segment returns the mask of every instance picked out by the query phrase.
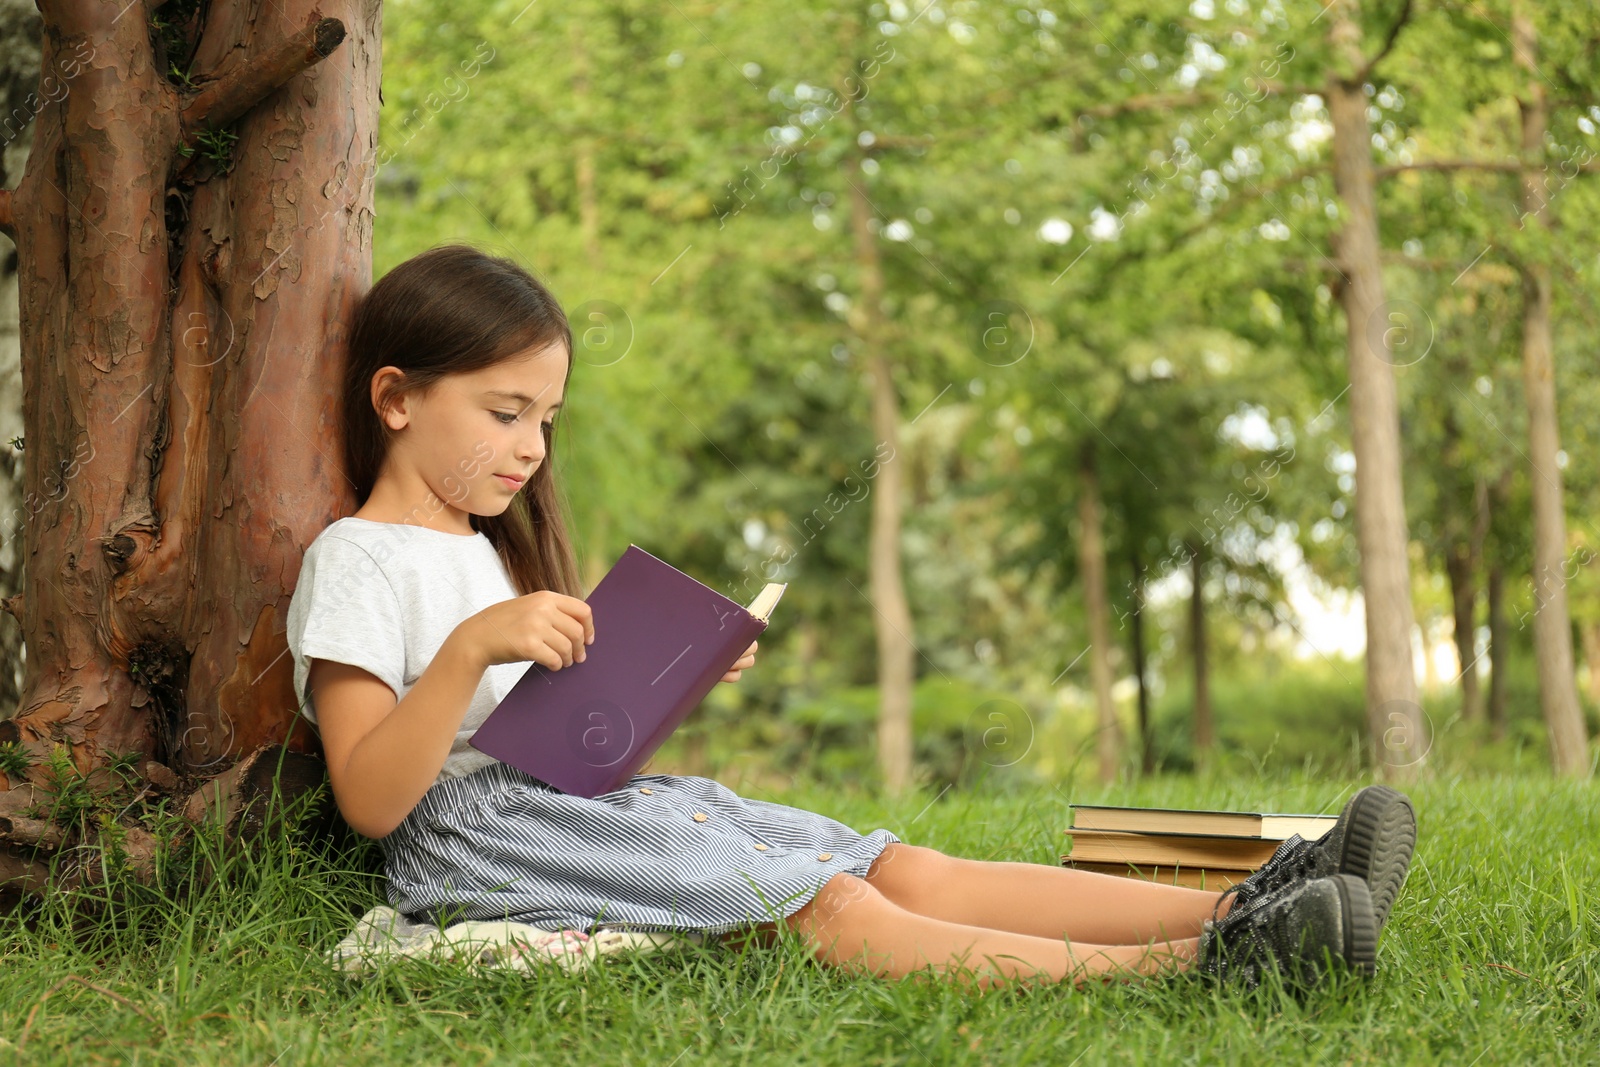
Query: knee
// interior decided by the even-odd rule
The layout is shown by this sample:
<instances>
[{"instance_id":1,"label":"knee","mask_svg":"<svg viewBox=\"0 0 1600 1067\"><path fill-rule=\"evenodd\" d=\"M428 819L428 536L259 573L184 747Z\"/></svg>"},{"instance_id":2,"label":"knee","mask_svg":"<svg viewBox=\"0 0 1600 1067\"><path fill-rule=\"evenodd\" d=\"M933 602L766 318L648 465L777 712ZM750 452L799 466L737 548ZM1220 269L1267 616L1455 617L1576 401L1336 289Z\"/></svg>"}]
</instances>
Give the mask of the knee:
<instances>
[{"instance_id":1,"label":"knee","mask_svg":"<svg viewBox=\"0 0 1600 1067\"><path fill-rule=\"evenodd\" d=\"M859 935L881 923L889 911L898 909L878 889L864 879L845 872L839 872L830 878L809 902L788 917L785 923L803 935L821 954L836 939L854 942Z\"/></svg>"},{"instance_id":2,"label":"knee","mask_svg":"<svg viewBox=\"0 0 1600 1067\"><path fill-rule=\"evenodd\" d=\"M868 870L866 880L892 902L909 910L916 911L915 903L936 889L945 874L950 858L936 849L900 843L889 844L880 854Z\"/></svg>"}]
</instances>

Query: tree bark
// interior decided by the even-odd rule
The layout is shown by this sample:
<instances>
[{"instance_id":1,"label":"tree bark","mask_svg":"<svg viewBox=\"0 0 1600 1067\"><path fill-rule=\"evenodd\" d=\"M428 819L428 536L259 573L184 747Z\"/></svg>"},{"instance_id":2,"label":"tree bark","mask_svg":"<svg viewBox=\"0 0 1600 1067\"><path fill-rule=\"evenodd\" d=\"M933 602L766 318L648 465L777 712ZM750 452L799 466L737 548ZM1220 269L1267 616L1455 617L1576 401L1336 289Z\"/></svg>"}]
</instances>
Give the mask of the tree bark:
<instances>
[{"instance_id":1,"label":"tree bark","mask_svg":"<svg viewBox=\"0 0 1600 1067\"><path fill-rule=\"evenodd\" d=\"M1451 588L1454 640L1459 663L1463 721L1472 721L1478 717L1480 710L1480 689L1475 658L1475 630L1476 588L1474 582L1475 567L1467 546L1457 543L1448 547L1445 562Z\"/></svg>"},{"instance_id":2,"label":"tree bark","mask_svg":"<svg viewBox=\"0 0 1600 1067\"><path fill-rule=\"evenodd\" d=\"M572 148L578 220L588 268L597 275L604 271L603 248L600 238L600 209L598 187L596 139L587 131L573 138ZM573 108L577 114L588 114L592 94L591 63L584 35L584 19L574 14L568 16L568 42L573 64L572 88ZM610 516L604 509L596 509L583 537L588 547L582 563L586 587L592 590L603 578L616 559L608 557L610 538ZM588 327L588 323L573 323L575 333L582 334Z\"/></svg>"},{"instance_id":3,"label":"tree bark","mask_svg":"<svg viewBox=\"0 0 1600 1067\"><path fill-rule=\"evenodd\" d=\"M598 190L596 138L586 132L573 139L574 170L580 230L589 267L598 274L604 271L603 250L600 240L600 216ZM578 114L588 114L591 91L591 69L589 55L583 38L584 18L573 16L568 18L568 30L573 66L573 105Z\"/></svg>"},{"instance_id":4,"label":"tree bark","mask_svg":"<svg viewBox=\"0 0 1600 1067\"><path fill-rule=\"evenodd\" d=\"M1097 754L1100 781L1107 784L1115 782L1120 761L1118 727L1112 693L1110 618L1103 522L1103 509L1100 493L1095 448L1092 438L1085 438L1080 448L1079 461L1080 490L1078 500L1080 531L1078 541L1080 571L1084 587L1090 642L1089 656L1093 689L1097 712Z\"/></svg>"},{"instance_id":5,"label":"tree bark","mask_svg":"<svg viewBox=\"0 0 1600 1067\"><path fill-rule=\"evenodd\" d=\"M1147 776L1154 773L1154 747L1151 724L1143 614L1145 584L1143 570L1137 549L1130 541L1129 561L1132 574L1130 589L1132 598L1131 631L1132 657L1137 685L1137 713L1140 744L1140 772Z\"/></svg>"},{"instance_id":6,"label":"tree bark","mask_svg":"<svg viewBox=\"0 0 1600 1067\"><path fill-rule=\"evenodd\" d=\"M854 252L861 294L850 310L849 323L865 354L870 380L873 440L888 446L889 456L880 466L871 506L869 576L877 645L879 690L878 757L886 791L895 796L912 786L912 707L915 651L913 624L903 582L900 540L902 524L902 465L895 462L898 446L899 404L882 303L885 285L877 238L871 227L872 205L865 189L862 162L867 153L859 146L846 152L841 161L842 175L849 188Z\"/></svg>"},{"instance_id":7,"label":"tree bark","mask_svg":"<svg viewBox=\"0 0 1600 1067\"><path fill-rule=\"evenodd\" d=\"M378 4L328 0L333 19L312 4L290 0L265 17L251 4L212 4L193 23L192 56L193 86L178 85L163 75L143 6L46 3L43 66L69 87L43 97L27 171L15 193L29 516L22 529L26 579L20 608L28 654L23 696L0 730L37 760L62 744L85 775L117 755L134 753L193 782L277 741L303 752L318 746L298 712L284 632L286 611L304 548L325 525L355 506L335 438L346 330L354 303L369 285L380 37Z\"/></svg>"},{"instance_id":8,"label":"tree bark","mask_svg":"<svg viewBox=\"0 0 1600 1067\"><path fill-rule=\"evenodd\" d=\"M1402 483L1398 409L1389 341L1389 315L1382 276L1367 103L1361 78L1368 65L1360 54L1355 0L1336 0L1330 13L1330 41L1342 64L1355 74L1330 73L1325 91L1333 127L1333 163L1341 210L1341 225L1334 239L1335 257L1344 276L1340 293L1346 316L1351 434L1356 463L1355 512L1366 629L1366 693L1371 749L1376 767L1388 777L1407 778L1424 756L1424 728L1411 655L1413 619Z\"/></svg>"},{"instance_id":9,"label":"tree bark","mask_svg":"<svg viewBox=\"0 0 1600 1067\"><path fill-rule=\"evenodd\" d=\"M1533 507L1534 639L1541 705L1546 725L1552 768L1558 776L1588 777L1590 770L1587 732L1578 698L1567 594L1567 556L1562 473L1557 461L1559 438L1553 359L1550 269L1541 250L1520 258L1524 297L1523 356L1525 399L1528 415L1530 480ZM1552 205L1547 201L1541 169L1548 116L1542 76L1537 72L1537 36L1525 8L1517 6L1511 17L1516 64L1527 74L1524 93L1519 100L1525 169L1520 172L1522 226L1532 223L1538 232L1550 232Z\"/></svg>"},{"instance_id":10,"label":"tree bark","mask_svg":"<svg viewBox=\"0 0 1600 1067\"><path fill-rule=\"evenodd\" d=\"M1203 584L1203 570L1202 545L1190 542L1186 545L1190 555L1192 589L1189 614L1194 690L1193 717L1195 764L1197 771L1209 765L1214 747L1213 714L1209 689L1209 671L1206 634L1206 623Z\"/></svg>"},{"instance_id":11,"label":"tree bark","mask_svg":"<svg viewBox=\"0 0 1600 1067\"><path fill-rule=\"evenodd\" d=\"M1477 577L1481 568L1490 522L1488 481L1481 473L1474 479L1473 516L1471 529L1465 544L1465 558L1460 565L1462 593L1457 591L1456 577L1452 576L1452 597L1455 613L1458 657L1462 667L1463 719L1471 722L1483 712L1476 648Z\"/></svg>"},{"instance_id":12,"label":"tree bark","mask_svg":"<svg viewBox=\"0 0 1600 1067\"><path fill-rule=\"evenodd\" d=\"M1491 741L1504 740L1508 665L1510 649L1508 644L1509 636L1503 597L1504 571L1502 564L1497 559L1489 568L1486 585L1488 620L1490 635L1490 681L1487 705L1487 711Z\"/></svg>"}]
</instances>

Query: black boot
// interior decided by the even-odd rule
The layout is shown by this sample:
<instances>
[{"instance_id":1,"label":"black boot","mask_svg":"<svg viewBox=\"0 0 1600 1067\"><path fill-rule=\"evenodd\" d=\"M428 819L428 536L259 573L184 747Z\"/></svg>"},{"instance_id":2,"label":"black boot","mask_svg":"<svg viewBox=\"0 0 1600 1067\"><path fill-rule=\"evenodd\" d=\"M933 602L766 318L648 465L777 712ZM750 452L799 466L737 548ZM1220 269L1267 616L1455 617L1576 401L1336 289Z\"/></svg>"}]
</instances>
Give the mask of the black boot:
<instances>
[{"instance_id":1,"label":"black boot","mask_svg":"<svg viewBox=\"0 0 1600 1067\"><path fill-rule=\"evenodd\" d=\"M1367 883L1354 875L1339 874L1287 885L1245 907L1235 904L1225 916L1206 921L1202 931L1197 969L1203 974L1255 988L1265 974L1276 971L1290 988L1303 989L1316 984L1331 963L1367 977L1374 973L1378 927Z\"/></svg>"},{"instance_id":2,"label":"black boot","mask_svg":"<svg viewBox=\"0 0 1600 1067\"><path fill-rule=\"evenodd\" d=\"M1371 785L1357 792L1346 804L1335 826L1315 841L1307 841L1295 834L1282 843L1265 865L1222 894L1236 896L1232 907L1237 910L1292 883L1338 874L1352 874L1366 881L1380 928L1384 924L1406 876L1415 845L1416 825L1413 808L1407 796L1384 785Z\"/></svg>"}]
</instances>

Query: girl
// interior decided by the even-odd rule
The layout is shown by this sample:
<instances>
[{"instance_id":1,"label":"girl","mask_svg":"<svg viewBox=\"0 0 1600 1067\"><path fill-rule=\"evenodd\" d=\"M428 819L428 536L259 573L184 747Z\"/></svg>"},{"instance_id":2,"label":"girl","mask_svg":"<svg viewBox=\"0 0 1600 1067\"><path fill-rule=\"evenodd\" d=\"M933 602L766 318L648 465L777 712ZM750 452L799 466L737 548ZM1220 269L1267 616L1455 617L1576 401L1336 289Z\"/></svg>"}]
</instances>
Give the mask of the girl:
<instances>
[{"instance_id":1,"label":"girl","mask_svg":"<svg viewBox=\"0 0 1600 1067\"><path fill-rule=\"evenodd\" d=\"M974 861L906 843L885 827L864 834L819 813L743 797L707 777L644 773L593 800L568 795L469 746L473 732L533 661L555 671L582 661L598 634L581 590L558 497L551 443L572 371L572 334L563 312L544 285L510 261L454 244L432 249L392 269L362 299L349 340L343 409L345 463L361 507L327 527L307 549L289 611L288 635L303 712L320 733L336 803L352 829L381 842L391 905L442 925L462 919L504 919L551 928L631 927L771 941L787 930L821 963L897 978L926 969L977 978L980 987L1019 978L1069 980L1190 968L1251 980L1266 970L1309 980L1327 956L1370 971L1376 935L1410 856L1405 799L1366 791L1359 836L1344 846L1291 842L1237 894L1209 892L1030 863ZM755 662L754 642L721 680L732 683ZM1354 800L1335 833L1346 835Z\"/></svg>"}]
</instances>

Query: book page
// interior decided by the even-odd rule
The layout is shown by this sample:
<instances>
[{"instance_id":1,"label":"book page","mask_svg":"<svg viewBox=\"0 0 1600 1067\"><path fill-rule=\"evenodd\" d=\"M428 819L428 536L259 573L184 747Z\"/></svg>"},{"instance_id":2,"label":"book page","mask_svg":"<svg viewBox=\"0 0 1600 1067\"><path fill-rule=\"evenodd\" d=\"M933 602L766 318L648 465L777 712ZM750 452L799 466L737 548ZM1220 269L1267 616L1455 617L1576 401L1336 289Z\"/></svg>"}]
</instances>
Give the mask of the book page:
<instances>
[{"instance_id":1,"label":"book page","mask_svg":"<svg viewBox=\"0 0 1600 1067\"><path fill-rule=\"evenodd\" d=\"M787 583L768 583L751 603L748 609L751 615L759 619L768 620L772 609L777 603L786 588Z\"/></svg>"}]
</instances>

